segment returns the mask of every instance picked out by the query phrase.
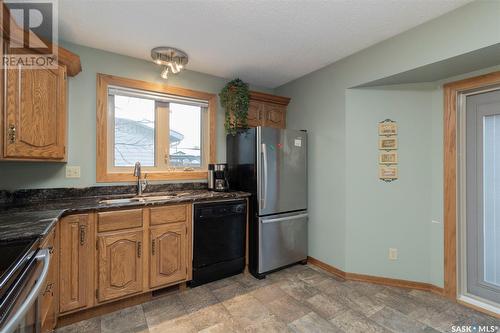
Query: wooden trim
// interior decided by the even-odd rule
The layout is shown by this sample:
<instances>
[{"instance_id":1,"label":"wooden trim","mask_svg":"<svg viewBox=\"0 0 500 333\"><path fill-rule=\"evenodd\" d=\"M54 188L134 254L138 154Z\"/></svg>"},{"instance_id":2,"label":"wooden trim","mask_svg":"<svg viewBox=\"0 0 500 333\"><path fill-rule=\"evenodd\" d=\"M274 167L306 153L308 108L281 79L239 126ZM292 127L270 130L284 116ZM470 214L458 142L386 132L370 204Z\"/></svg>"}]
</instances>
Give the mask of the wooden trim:
<instances>
[{"instance_id":1,"label":"wooden trim","mask_svg":"<svg viewBox=\"0 0 500 333\"><path fill-rule=\"evenodd\" d=\"M267 102L286 106L290 103L290 98L286 97L269 94L260 92L252 91L250 91L250 100L253 100Z\"/></svg>"},{"instance_id":2,"label":"wooden trim","mask_svg":"<svg viewBox=\"0 0 500 333\"><path fill-rule=\"evenodd\" d=\"M215 163L216 157L216 126L217 96L214 94L161 84L125 78L98 73L97 75L96 127L96 182L129 182L137 180L131 172L109 172L107 165L107 155L108 149L107 144L108 86L113 85L167 94L198 99L208 101L209 141L208 163ZM207 178L207 170L200 171L147 171L148 180L195 180Z\"/></svg>"},{"instance_id":3,"label":"wooden trim","mask_svg":"<svg viewBox=\"0 0 500 333\"><path fill-rule=\"evenodd\" d=\"M335 267L321 261L313 257L308 256L307 261L307 262L320 268L342 279L346 279L346 273L343 271Z\"/></svg>"},{"instance_id":4,"label":"wooden trim","mask_svg":"<svg viewBox=\"0 0 500 333\"><path fill-rule=\"evenodd\" d=\"M432 292L441 295L443 294L443 288L438 287L434 285L427 283L398 279L389 278L369 275L354 273L345 272L337 268L312 257L308 257L308 263L316 266L336 276L346 280L365 282L390 286L404 288L422 290Z\"/></svg>"},{"instance_id":5,"label":"wooden trim","mask_svg":"<svg viewBox=\"0 0 500 333\"><path fill-rule=\"evenodd\" d=\"M457 199L458 195L457 188L458 177L457 170L457 128L458 124L457 111L457 102L460 94L467 91L500 83L500 71L449 83L444 85L444 162L443 166L444 172L444 295L452 299L456 299L457 295Z\"/></svg>"}]
</instances>

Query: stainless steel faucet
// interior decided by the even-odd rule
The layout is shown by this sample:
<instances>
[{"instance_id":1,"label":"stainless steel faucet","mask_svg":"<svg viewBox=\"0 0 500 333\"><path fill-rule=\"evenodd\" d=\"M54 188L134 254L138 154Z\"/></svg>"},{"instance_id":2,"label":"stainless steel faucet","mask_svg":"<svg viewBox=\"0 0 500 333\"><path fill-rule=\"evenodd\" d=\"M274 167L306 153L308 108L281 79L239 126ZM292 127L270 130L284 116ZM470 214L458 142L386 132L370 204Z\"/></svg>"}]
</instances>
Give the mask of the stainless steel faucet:
<instances>
[{"instance_id":1,"label":"stainless steel faucet","mask_svg":"<svg viewBox=\"0 0 500 333\"><path fill-rule=\"evenodd\" d=\"M137 176L137 195L140 196L142 195L148 184L147 180L146 179L141 180L141 166L140 162L136 162L134 168L134 172L133 174L136 178ZM145 179L146 178L147 175L145 175Z\"/></svg>"}]
</instances>

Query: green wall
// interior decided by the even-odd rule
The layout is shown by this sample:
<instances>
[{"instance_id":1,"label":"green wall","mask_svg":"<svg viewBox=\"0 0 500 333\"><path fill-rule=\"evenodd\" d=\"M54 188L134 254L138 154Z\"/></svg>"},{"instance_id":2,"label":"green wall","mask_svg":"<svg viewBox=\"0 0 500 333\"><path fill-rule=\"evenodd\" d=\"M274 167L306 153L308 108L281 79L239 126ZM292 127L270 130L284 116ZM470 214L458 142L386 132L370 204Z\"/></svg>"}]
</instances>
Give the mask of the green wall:
<instances>
[{"instance_id":1,"label":"green wall","mask_svg":"<svg viewBox=\"0 0 500 333\"><path fill-rule=\"evenodd\" d=\"M64 42L63 46L80 55L83 71L73 78L69 78L68 113L68 165L81 166L81 179L65 179L65 163L23 162L0 162L0 189L48 188L53 187L83 187L96 185L95 169L96 159L95 149L96 139L96 73L103 73L153 82L166 83L159 76L160 68L151 62ZM178 75L171 75L167 82L172 85L212 93L218 93L226 83L226 79L187 70ZM218 104L217 115L217 162L225 162L225 154L224 111ZM257 87L250 88L267 92L271 91Z\"/></svg>"},{"instance_id":2,"label":"green wall","mask_svg":"<svg viewBox=\"0 0 500 333\"><path fill-rule=\"evenodd\" d=\"M292 98L287 117L287 126L309 130L309 208L310 212L309 245L310 255L346 271L426 282L443 286L442 175L442 113L443 104L441 82L400 85L359 89L350 88L436 63L469 52L500 43L500 1L477 1L341 60L317 71L277 88L275 92ZM400 179L388 185L377 179L377 122L387 118L397 120L400 127ZM398 247L399 260L388 261L388 247Z\"/></svg>"},{"instance_id":3,"label":"green wall","mask_svg":"<svg viewBox=\"0 0 500 333\"><path fill-rule=\"evenodd\" d=\"M425 85L402 85L367 89L349 89L346 94L346 200L346 271L420 281L427 281L429 274L428 269L429 247L421 244L428 243L430 219L431 187L431 176L432 164L430 160L432 143L430 132L432 105L432 88ZM399 157L399 180L391 183L386 183L378 179L378 122L388 118L398 122ZM388 261L388 248L398 248L399 261Z\"/></svg>"}]
</instances>

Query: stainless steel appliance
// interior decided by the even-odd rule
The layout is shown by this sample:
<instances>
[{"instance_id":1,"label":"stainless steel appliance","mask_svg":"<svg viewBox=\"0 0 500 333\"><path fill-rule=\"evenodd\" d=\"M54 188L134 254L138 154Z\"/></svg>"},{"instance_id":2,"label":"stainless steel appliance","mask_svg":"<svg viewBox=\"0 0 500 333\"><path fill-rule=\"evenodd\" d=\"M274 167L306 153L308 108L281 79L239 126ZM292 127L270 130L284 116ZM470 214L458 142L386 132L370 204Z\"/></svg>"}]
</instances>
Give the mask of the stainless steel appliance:
<instances>
[{"instance_id":1,"label":"stainless steel appliance","mask_svg":"<svg viewBox=\"0 0 500 333\"><path fill-rule=\"evenodd\" d=\"M252 198L251 219L249 226L249 268L251 273L258 278L264 277L266 273L299 262L304 262L307 258L307 225L308 221L307 206L307 135L306 131L258 127L227 136L227 159L231 189L247 191L253 194Z\"/></svg>"},{"instance_id":2,"label":"stainless steel appliance","mask_svg":"<svg viewBox=\"0 0 500 333\"><path fill-rule=\"evenodd\" d=\"M49 249L38 249L39 244L37 240L28 240L24 241L17 241L0 244L2 256L0 260L0 333L17 333L40 332L41 328L41 324L39 306L39 298L48 273L50 258L50 253Z\"/></svg>"},{"instance_id":3,"label":"stainless steel appliance","mask_svg":"<svg viewBox=\"0 0 500 333\"><path fill-rule=\"evenodd\" d=\"M229 190L229 185L227 171L228 168L226 163L220 163L214 165L214 189L215 191L224 192Z\"/></svg>"},{"instance_id":4,"label":"stainless steel appliance","mask_svg":"<svg viewBox=\"0 0 500 333\"><path fill-rule=\"evenodd\" d=\"M215 165L213 164L208 164L208 171L207 184L208 190L214 190L215 186Z\"/></svg>"},{"instance_id":5,"label":"stainless steel appliance","mask_svg":"<svg viewBox=\"0 0 500 333\"><path fill-rule=\"evenodd\" d=\"M193 278L189 285L196 286L240 273L244 270L245 264L245 251L246 223L247 209L246 200L228 200L222 201L194 204L194 231L193 262Z\"/></svg>"}]
</instances>

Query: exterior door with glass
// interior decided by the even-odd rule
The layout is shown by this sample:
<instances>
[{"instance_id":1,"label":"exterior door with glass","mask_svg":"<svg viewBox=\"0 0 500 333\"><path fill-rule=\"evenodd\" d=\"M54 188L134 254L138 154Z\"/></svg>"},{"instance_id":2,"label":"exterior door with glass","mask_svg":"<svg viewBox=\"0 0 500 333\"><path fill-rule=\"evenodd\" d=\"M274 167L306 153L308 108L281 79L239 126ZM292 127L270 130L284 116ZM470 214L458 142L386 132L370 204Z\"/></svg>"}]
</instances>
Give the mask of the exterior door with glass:
<instances>
[{"instance_id":1,"label":"exterior door with glass","mask_svg":"<svg viewBox=\"0 0 500 333\"><path fill-rule=\"evenodd\" d=\"M488 92L470 95L466 99L466 181L465 185L466 211L465 232L466 246L465 250L466 262L466 293L500 306L500 89Z\"/></svg>"}]
</instances>

